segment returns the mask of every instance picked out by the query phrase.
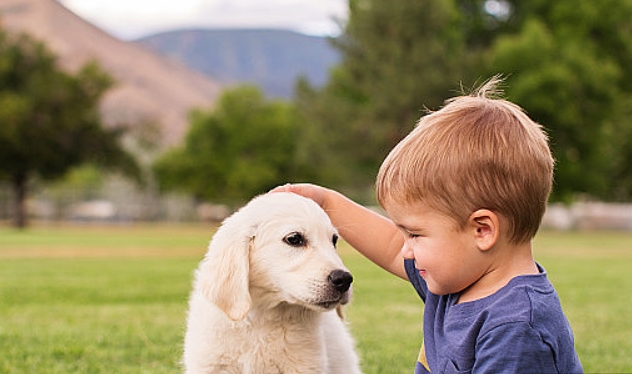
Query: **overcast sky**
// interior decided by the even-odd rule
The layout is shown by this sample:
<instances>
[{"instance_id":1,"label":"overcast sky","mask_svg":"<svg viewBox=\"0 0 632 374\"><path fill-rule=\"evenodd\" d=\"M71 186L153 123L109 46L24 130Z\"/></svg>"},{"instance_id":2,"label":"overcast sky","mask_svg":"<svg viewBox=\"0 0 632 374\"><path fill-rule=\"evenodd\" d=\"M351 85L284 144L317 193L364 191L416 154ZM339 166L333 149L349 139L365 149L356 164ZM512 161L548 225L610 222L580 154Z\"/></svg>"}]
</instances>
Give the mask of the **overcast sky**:
<instances>
[{"instance_id":1,"label":"overcast sky","mask_svg":"<svg viewBox=\"0 0 632 374\"><path fill-rule=\"evenodd\" d=\"M130 40L158 32L180 28L194 27L213 28L284 28L315 35L336 35L340 29L336 20L346 20L347 8L347 0L172 0L168 1L160 0L57 0L68 8L83 18L121 39Z\"/></svg>"}]
</instances>

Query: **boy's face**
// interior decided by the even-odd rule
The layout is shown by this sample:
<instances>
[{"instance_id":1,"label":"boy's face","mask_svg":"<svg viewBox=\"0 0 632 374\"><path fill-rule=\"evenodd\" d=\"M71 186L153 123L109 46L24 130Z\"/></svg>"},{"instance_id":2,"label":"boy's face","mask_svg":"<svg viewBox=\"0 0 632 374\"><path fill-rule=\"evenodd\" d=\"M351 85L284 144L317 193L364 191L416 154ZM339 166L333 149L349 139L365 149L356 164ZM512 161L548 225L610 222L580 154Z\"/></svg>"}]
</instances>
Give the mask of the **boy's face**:
<instances>
[{"instance_id":1,"label":"boy's face","mask_svg":"<svg viewBox=\"0 0 632 374\"><path fill-rule=\"evenodd\" d=\"M430 291L438 295L450 294L462 291L472 285L484 275L487 266L487 262L482 255L476 244L476 228L468 225L462 230L458 228L456 222L447 216L432 210L421 204L415 205L409 205L390 202L385 207L388 214L404 235L404 244L402 248L402 257L415 260L415 265L426 282Z\"/></svg>"}]
</instances>

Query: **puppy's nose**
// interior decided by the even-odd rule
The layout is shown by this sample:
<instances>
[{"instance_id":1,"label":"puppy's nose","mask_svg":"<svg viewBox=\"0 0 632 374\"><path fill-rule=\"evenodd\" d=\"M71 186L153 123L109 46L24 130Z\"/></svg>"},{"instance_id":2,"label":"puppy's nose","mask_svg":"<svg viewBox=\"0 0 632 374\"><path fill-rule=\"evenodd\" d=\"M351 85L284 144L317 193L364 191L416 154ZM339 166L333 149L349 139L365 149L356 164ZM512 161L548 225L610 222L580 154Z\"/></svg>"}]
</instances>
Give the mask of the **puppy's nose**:
<instances>
[{"instance_id":1,"label":"puppy's nose","mask_svg":"<svg viewBox=\"0 0 632 374\"><path fill-rule=\"evenodd\" d=\"M350 286L353 281L353 277L349 272L342 270L335 270L330 273L328 277L328 281L333 285L336 290L342 293L346 292L350 287Z\"/></svg>"}]
</instances>

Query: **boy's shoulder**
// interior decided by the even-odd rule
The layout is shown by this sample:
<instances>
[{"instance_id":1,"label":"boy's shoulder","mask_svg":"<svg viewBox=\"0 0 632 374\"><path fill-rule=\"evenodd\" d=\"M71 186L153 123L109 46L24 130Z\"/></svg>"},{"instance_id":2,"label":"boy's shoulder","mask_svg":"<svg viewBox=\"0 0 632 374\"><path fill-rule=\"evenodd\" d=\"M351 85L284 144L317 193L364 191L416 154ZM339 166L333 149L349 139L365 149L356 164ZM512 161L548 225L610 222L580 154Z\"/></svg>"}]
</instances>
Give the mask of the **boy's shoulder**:
<instances>
[{"instance_id":1,"label":"boy's shoulder","mask_svg":"<svg viewBox=\"0 0 632 374\"><path fill-rule=\"evenodd\" d=\"M463 317L474 316L482 314L490 328L494 328L494 326L509 323L527 322L533 326L544 323L550 319L565 318L563 313L558 295L548 278L545 270L538 264L539 273L519 276L514 278L505 286L490 296L471 302L455 305L452 312L456 312Z\"/></svg>"},{"instance_id":2,"label":"boy's shoulder","mask_svg":"<svg viewBox=\"0 0 632 374\"><path fill-rule=\"evenodd\" d=\"M558 372L581 372L582 368L574 348L574 339L571 327L562 309L558 294L549 280L543 268L538 265L540 274L520 276L513 279L502 289L486 298L467 303L454 305L451 315L446 322L449 325L453 323L471 325L459 330L466 335L470 335L475 340L481 356L488 355L488 359L479 358L480 363L485 362L491 365L486 372L501 372L492 368L499 363L493 357L502 355L511 362L520 363L517 367L527 367L538 368L534 372L545 372L556 366ZM461 315L460 322L457 315Z\"/></svg>"},{"instance_id":3,"label":"boy's shoulder","mask_svg":"<svg viewBox=\"0 0 632 374\"><path fill-rule=\"evenodd\" d=\"M476 366L482 372L521 372L526 369L530 372L582 372L581 365L575 351L573 333L561 307L558 295L542 267L538 266L540 273L515 277L507 285L488 297L458 304L458 294L436 295L429 292L424 281L414 269L414 264L406 262L405 266L412 284L425 302L424 326L425 356L439 369L455 363L461 370Z\"/></svg>"},{"instance_id":4,"label":"boy's shoulder","mask_svg":"<svg viewBox=\"0 0 632 374\"><path fill-rule=\"evenodd\" d=\"M559 329L561 324L567 325L568 323L561 307L559 296L548 278L546 271L538 264L539 273L519 276L512 279L509 283L493 294L481 299L463 303L457 303L459 294L441 295L435 295L429 292L424 281L414 269L414 262L406 261L405 266L410 281L426 305L426 311L433 315L442 314L441 320L458 325L463 324L466 329L477 326L479 334L483 334L501 325L523 323L536 330L542 330Z\"/></svg>"}]
</instances>

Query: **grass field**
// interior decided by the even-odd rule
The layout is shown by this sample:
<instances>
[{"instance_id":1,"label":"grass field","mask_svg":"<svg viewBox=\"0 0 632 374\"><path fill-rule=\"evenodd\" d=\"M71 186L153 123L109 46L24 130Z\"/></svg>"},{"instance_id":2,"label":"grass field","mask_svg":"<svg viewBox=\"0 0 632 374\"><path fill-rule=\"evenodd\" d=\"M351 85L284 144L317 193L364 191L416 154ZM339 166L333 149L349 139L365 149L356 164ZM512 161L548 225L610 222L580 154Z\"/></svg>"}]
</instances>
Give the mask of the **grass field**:
<instances>
[{"instance_id":1,"label":"grass field","mask_svg":"<svg viewBox=\"0 0 632 374\"><path fill-rule=\"evenodd\" d=\"M191 274L204 253L213 229L202 225L96 226L59 226L38 226L22 232L0 226L0 373L178 373L185 322L186 302L190 290ZM536 258L547 270L562 299L563 306L575 331L576 345L586 372L616 373L632 372L632 238L632 233L563 233L546 232L539 234L535 244ZM411 373L421 340L422 305L409 285L381 271L348 248L343 246L340 253L355 277L354 301L348 310L348 318L362 358L365 373Z\"/></svg>"}]
</instances>

